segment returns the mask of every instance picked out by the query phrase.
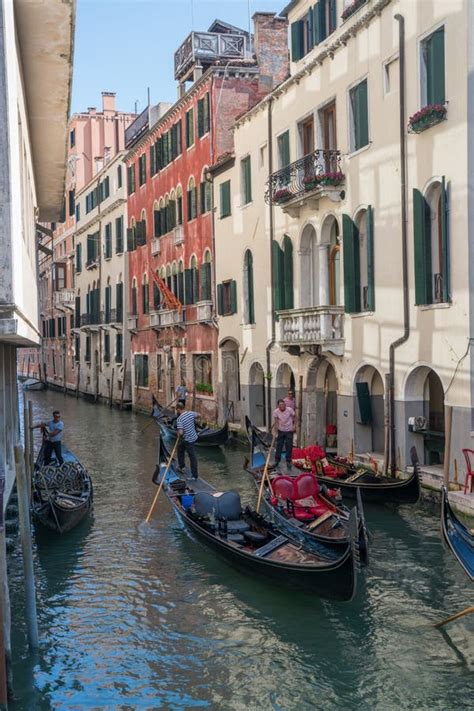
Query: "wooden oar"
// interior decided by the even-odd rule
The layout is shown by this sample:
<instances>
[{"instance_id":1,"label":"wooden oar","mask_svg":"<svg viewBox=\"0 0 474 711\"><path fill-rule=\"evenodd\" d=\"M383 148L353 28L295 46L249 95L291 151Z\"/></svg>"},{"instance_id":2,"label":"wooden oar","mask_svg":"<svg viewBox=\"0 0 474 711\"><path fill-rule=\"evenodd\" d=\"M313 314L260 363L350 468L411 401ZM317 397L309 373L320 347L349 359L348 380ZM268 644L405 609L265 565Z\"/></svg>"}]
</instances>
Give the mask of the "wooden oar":
<instances>
[{"instance_id":1,"label":"wooden oar","mask_svg":"<svg viewBox=\"0 0 474 711\"><path fill-rule=\"evenodd\" d=\"M165 470L160 483L159 487L149 511L144 523L148 523L151 517L157 501L165 480L167 474L173 459L180 437L179 435L178 435Z\"/></svg>"},{"instance_id":2,"label":"wooden oar","mask_svg":"<svg viewBox=\"0 0 474 711\"><path fill-rule=\"evenodd\" d=\"M265 483L265 480L268 476L268 470L271 454L274 444L277 435L274 433L270 447L268 451L267 457L261 481L258 497L256 510L258 514L261 502L261 500L263 495L263 491ZM271 490L271 484L270 487Z\"/></svg>"},{"instance_id":3,"label":"wooden oar","mask_svg":"<svg viewBox=\"0 0 474 711\"><path fill-rule=\"evenodd\" d=\"M468 614L474 613L474 606L469 606L471 607L468 607L462 611L455 614L434 625L435 628L438 628L444 626L444 625L461 617Z\"/></svg>"}]
</instances>

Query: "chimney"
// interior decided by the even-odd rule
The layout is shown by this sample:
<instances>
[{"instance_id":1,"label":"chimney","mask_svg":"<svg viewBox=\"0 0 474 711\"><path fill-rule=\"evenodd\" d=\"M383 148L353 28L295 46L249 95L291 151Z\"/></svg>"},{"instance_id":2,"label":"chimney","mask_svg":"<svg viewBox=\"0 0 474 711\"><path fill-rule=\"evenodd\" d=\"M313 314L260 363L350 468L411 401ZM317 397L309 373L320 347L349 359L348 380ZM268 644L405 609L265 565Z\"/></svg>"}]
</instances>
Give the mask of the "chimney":
<instances>
[{"instance_id":1,"label":"chimney","mask_svg":"<svg viewBox=\"0 0 474 711\"><path fill-rule=\"evenodd\" d=\"M269 91L286 79L289 75L288 27L288 22L286 18L278 17L274 13L256 12L252 18L254 25L254 43L256 59L259 67L260 81L265 89Z\"/></svg>"},{"instance_id":2,"label":"chimney","mask_svg":"<svg viewBox=\"0 0 474 711\"><path fill-rule=\"evenodd\" d=\"M102 104L103 112L110 112L114 113L116 110L115 100L116 98L116 92L102 92Z\"/></svg>"},{"instance_id":3,"label":"chimney","mask_svg":"<svg viewBox=\"0 0 474 711\"><path fill-rule=\"evenodd\" d=\"M89 115L96 115L96 107L88 107L87 111Z\"/></svg>"}]
</instances>

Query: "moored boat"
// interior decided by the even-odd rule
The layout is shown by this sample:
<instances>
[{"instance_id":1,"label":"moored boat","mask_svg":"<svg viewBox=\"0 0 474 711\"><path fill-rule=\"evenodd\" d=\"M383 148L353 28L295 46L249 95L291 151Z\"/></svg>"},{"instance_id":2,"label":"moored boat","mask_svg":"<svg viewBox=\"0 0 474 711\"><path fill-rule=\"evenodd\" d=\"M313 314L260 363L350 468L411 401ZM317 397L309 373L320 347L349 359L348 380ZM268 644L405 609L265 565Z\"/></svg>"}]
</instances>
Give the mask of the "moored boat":
<instances>
[{"instance_id":1,"label":"moored boat","mask_svg":"<svg viewBox=\"0 0 474 711\"><path fill-rule=\"evenodd\" d=\"M351 539L337 558L308 550L280 533L271 523L248 507L242 512L239 495L234 491L218 492L209 484L200 478L196 480L183 479L178 476L176 462L172 461L169 467L164 484L164 490L176 513L197 538L247 574L263 576L279 584L315 593L321 597L342 601L350 601L356 593L358 566L357 524L357 511L354 507L350 515ZM162 440L160 446L160 467L157 479L164 474L170 456Z\"/></svg>"},{"instance_id":2,"label":"moored boat","mask_svg":"<svg viewBox=\"0 0 474 711\"><path fill-rule=\"evenodd\" d=\"M40 391L45 389L45 384L41 381L37 379L29 378L23 382L23 389L25 390L36 391Z\"/></svg>"},{"instance_id":3,"label":"moored boat","mask_svg":"<svg viewBox=\"0 0 474 711\"><path fill-rule=\"evenodd\" d=\"M176 420L177 418L169 408L163 408L153 397L153 416L160 428L161 436L169 440L173 440L177 438ZM198 446L204 446L209 447L226 445L229 435L229 426L227 420L224 425L218 429L214 429L209 427L197 428L198 438L194 445Z\"/></svg>"},{"instance_id":4,"label":"moored boat","mask_svg":"<svg viewBox=\"0 0 474 711\"><path fill-rule=\"evenodd\" d=\"M474 534L454 513L449 503L447 490L444 485L442 488L441 511L441 529L444 540L456 559L470 579L474 581Z\"/></svg>"},{"instance_id":5,"label":"moored boat","mask_svg":"<svg viewBox=\"0 0 474 711\"><path fill-rule=\"evenodd\" d=\"M33 490L31 506L33 518L44 526L59 533L64 533L75 527L91 511L93 498L93 489L90 474L74 455L63 444L62 448L63 464L44 464L44 443L38 455L33 472Z\"/></svg>"}]
</instances>

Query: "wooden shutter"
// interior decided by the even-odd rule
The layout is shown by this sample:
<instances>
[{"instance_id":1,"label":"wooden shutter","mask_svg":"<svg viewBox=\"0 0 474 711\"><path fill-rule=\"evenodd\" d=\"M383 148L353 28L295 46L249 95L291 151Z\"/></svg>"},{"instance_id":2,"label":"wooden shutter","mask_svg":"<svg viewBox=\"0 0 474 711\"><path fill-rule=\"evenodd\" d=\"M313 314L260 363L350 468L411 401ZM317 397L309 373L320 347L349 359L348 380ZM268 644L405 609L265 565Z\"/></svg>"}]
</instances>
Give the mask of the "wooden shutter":
<instances>
[{"instance_id":1,"label":"wooden shutter","mask_svg":"<svg viewBox=\"0 0 474 711\"><path fill-rule=\"evenodd\" d=\"M160 210L154 210L154 236L156 237L160 237L161 235L161 215Z\"/></svg>"},{"instance_id":2,"label":"wooden shutter","mask_svg":"<svg viewBox=\"0 0 474 711\"><path fill-rule=\"evenodd\" d=\"M220 185L221 208L221 212L220 214L221 218L229 216L231 214L230 195L230 181L226 181Z\"/></svg>"},{"instance_id":3,"label":"wooden shutter","mask_svg":"<svg viewBox=\"0 0 474 711\"><path fill-rule=\"evenodd\" d=\"M133 251L136 249L135 236L135 228L133 227L129 227L131 228L127 228L127 250L129 251Z\"/></svg>"},{"instance_id":4,"label":"wooden shutter","mask_svg":"<svg viewBox=\"0 0 474 711\"><path fill-rule=\"evenodd\" d=\"M372 423L372 417L371 400L368 382L356 382L356 390L359 409L359 423L362 424L367 425Z\"/></svg>"},{"instance_id":5,"label":"wooden shutter","mask_svg":"<svg viewBox=\"0 0 474 711\"><path fill-rule=\"evenodd\" d=\"M80 302L80 296L76 296L75 299L75 322L74 324L76 328L80 328L80 307L81 309Z\"/></svg>"},{"instance_id":6,"label":"wooden shutter","mask_svg":"<svg viewBox=\"0 0 474 711\"><path fill-rule=\"evenodd\" d=\"M123 322L123 283L116 283L116 322Z\"/></svg>"},{"instance_id":7,"label":"wooden shutter","mask_svg":"<svg viewBox=\"0 0 474 711\"><path fill-rule=\"evenodd\" d=\"M252 199L251 176L251 160L249 155L243 161L243 168L244 190L244 204L248 204Z\"/></svg>"},{"instance_id":8,"label":"wooden shutter","mask_svg":"<svg viewBox=\"0 0 474 711\"><path fill-rule=\"evenodd\" d=\"M445 104L445 60L444 37L444 26L435 31L427 41L427 64L426 68L427 88L427 104Z\"/></svg>"},{"instance_id":9,"label":"wooden shutter","mask_svg":"<svg viewBox=\"0 0 474 711\"><path fill-rule=\"evenodd\" d=\"M281 167L287 167L290 163L290 150L289 135L289 131L287 131L279 137L280 151L280 155Z\"/></svg>"},{"instance_id":10,"label":"wooden shutter","mask_svg":"<svg viewBox=\"0 0 474 711\"><path fill-rule=\"evenodd\" d=\"M360 312L360 272L358 232L355 224L348 215L343 214L343 253L344 275L344 300L345 312L350 313L355 313Z\"/></svg>"},{"instance_id":11,"label":"wooden shutter","mask_svg":"<svg viewBox=\"0 0 474 711\"><path fill-rule=\"evenodd\" d=\"M369 141L368 130L368 104L367 81L366 79L355 88L355 129L354 133L355 137L355 151L367 145Z\"/></svg>"},{"instance_id":12,"label":"wooden shutter","mask_svg":"<svg viewBox=\"0 0 474 711\"><path fill-rule=\"evenodd\" d=\"M156 157L155 148L154 144L152 144L149 149L150 172L151 176L155 175L156 171Z\"/></svg>"},{"instance_id":13,"label":"wooden shutter","mask_svg":"<svg viewBox=\"0 0 474 711\"><path fill-rule=\"evenodd\" d=\"M80 243L76 245L76 273L80 273L82 270L82 246Z\"/></svg>"},{"instance_id":14,"label":"wooden shutter","mask_svg":"<svg viewBox=\"0 0 474 711\"><path fill-rule=\"evenodd\" d=\"M217 305L218 315L224 315L224 287L222 283L217 285Z\"/></svg>"},{"instance_id":15,"label":"wooden shutter","mask_svg":"<svg viewBox=\"0 0 474 711\"><path fill-rule=\"evenodd\" d=\"M450 266L449 243L449 221L448 217L449 211L449 206L445 176L442 176L441 195L441 227L442 249L442 255L443 263L441 272L442 274L442 288L443 302L450 302Z\"/></svg>"},{"instance_id":16,"label":"wooden shutter","mask_svg":"<svg viewBox=\"0 0 474 711\"><path fill-rule=\"evenodd\" d=\"M208 277L207 264L202 264L200 268L200 272L201 276L200 283L201 288L200 291L200 300L207 300L208 288Z\"/></svg>"},{"instance_id":17,"label":"wooden shutter","mask_svg":"<svg viewBox=\"0 0 474 711\"><path fill-rule=\"evenodd\" d=\"M316 30L315 44L318 44L324 40L327 36L326 9L326 4L327 0L320 0L314 7L314 11L315 19L314 21Z\"/></svg>"},{"instance_id":18,"label":"wooden shutter","mask_svg":"<svg viewBox=\"0 0 474 711\"><path fill-rule=\"evenodd\" d=\"M184 269L184 303L187 305L193 304L194 301L193 296L193 280L192 269Z\"/></svg>"},{"instance_id":19,"label":"wooden shutter","mask_svg":"<svg viewBox=\"0 0 474 711\"><path fill-rule=\"evenodd\" d=\"M204 133L205 133L209 132L210 128L210 97L209 92L207 92L204 98L204 114L203 118L204 126Z\"/></svg>"},{"instance_id":20,"label":"wooden shutter","mask_svg":"<svg viewBox=\"0 0 474 711\"><path fill-rule=\"evenodd\" d=\"M273 276L272 283L274 295L274 309L277 311L284 308L283 303L284 305L283 297L284 289L282 281L283 280L283 276L281 272L282 261L281 257L282 255L281 250L277 241L273 239L272 246L272 252L273 260L272 258Z\"/></svg>"},{"instance_id":21,"label":"wooden shutter","mask_svg":"<svg viewBox=\"0 0 474 711\"><path fill-rule=\"evenodd\" d=\"M204 110L203 99L199 99L197 103L197 123L198 137L202 137L204 133L204 122L203 124L204 116Z\"/></svg>"},{"instance_id":22,"label":"wooden shutter","mask_svg":"<svg viewBox=\"0 0 474 711\"><path fill-rule=\"evenodd\" d=\"M375 311L375 275L374 252L374 237L373 208L369 205L367 209L366 216L367 246L367 252L368 290L367 300L368 302L368 311Z\"/></svg>"},{"instance_id":23,"label":"wooden shutter","mask_svg":"<svg viewBox=\"0 0 474 711\"><path fill-rule=\"evenodd\" d=\"M183 199L180 195L177 199L177 220L179 225L183 225Z\"/></svg>"},{"instance_id":24,"label":"wooden shutter","mask_svg":"<svg viewBox=\"0 0 474 711\"><path fill-rule=\"evenodd\" d=\"M283 268L284 290L284 300L283 309L293 309L293 246L290 238L285 235L283 250Z\"/></svg>"},{"instance_id":25,"label":"wooden shutter","mask_svg":"<svg viewBox=\"0 0 474 711\"><path fill-rule=\"evenodd\" d=\"M291 24L291 44L292 48L291 55L292 61L295 62L301 59L304 55L304 26L305 24L303 20L299 20Z\"/></svg>"},{"instance_id":26,"label":"wooden shutter","mask_svg":"<svg viewBox=\"0 0 474 711\"><path fill-rule=\"evenodd\" d=\"M337 27L337 5L336 0L327 0L329 3L330 26L328 29L328 34L329 34L335 31Z\"/></svg>"},{"instance_id":27,"label":"wooden shutter","mask_svg":"<svg viewBox=\"0 0 474 711\"><path fill-rule=\"evenodd\" d=\"M235 280L230 281L230 313L233 314L237 313L237 284Z\"/></svg>"},{"instance_id":28,"label":"wooden shutter","mask_svg":"<svg viewBox=\"0 0 474 711\"><path fill-rule=\"evenodd\" d=\"M414 236L414 256L415 278L415 305L423 305L431 303L431 296L432 292L431 283L432 278L431 259L431 243L430 224L427 217L430 217L430 208L421 192L417 189L413 189L413 214Z\"/></svg>"},{"instance_id":29,"label":"wooden shutter","mask_svg":"<svg viewBox=\"0 0 474 711\"><path fill-rule=\"evenodd\" d=\"M206 183L201 181L200 186L200 209L202 215L206 212L206 192L205 194Z\"/></svg>"}]
</instances>

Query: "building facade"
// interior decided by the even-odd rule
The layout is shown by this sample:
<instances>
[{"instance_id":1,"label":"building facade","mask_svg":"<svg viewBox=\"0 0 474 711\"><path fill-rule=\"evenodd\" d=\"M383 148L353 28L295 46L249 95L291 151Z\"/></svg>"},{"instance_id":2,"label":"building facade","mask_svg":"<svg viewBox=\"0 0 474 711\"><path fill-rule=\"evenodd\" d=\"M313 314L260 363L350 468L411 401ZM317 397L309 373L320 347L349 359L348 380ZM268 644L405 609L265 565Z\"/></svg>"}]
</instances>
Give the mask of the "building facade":
<instances>
[{"instance_id":1,"label":"building facade","mask_svg":"<svg viewBox=\"0 0 474 711\"><path fill-rule=\"evenodd\" d=\"M293 0L283 12L290 22L291 76L236 123L234 155L213 171L216 206L216 278L219 303L219 399L222 413L232 404L237 422L247 413L259 426L268 426L276 399L290 387L296 387L299 407L301 441L347 452L384 454L393 467L408 464L410 447L416 445L422 463L435 466L443 464L445 443L445 404L453 407L452 457L460 461L462 447L472 447L473 388L471 343L472 331L472 147L473 107L468 88L473 62L472 3L466 0L452 3L373 0L354 2Z\"/></svg>"},{"instance_id":2,"label":"building facade","mask_svg":"<svg viewBox=\"0 0 474 711\"><path fill-rule=\"evenodd\" d=\"M192 406L210 419L217 420L217 328L214 300L214 264L212 187L208 168L233 149L231 128L236 117L246 111L286 77L288 72L287 21L270 14L258 14L254 16L255 35L216 20L206 33L192 33L175 54L175 76L179 83L179 100L160 117L143 114L129 130L129 151L126 157L128 185L128 208L129 302L131 307L128 324L132 333L133 383L133 406L149 411L153 395L163 404L173 402L178 383L184 379L192 396Z\"/></svg>"}]
</instances>

